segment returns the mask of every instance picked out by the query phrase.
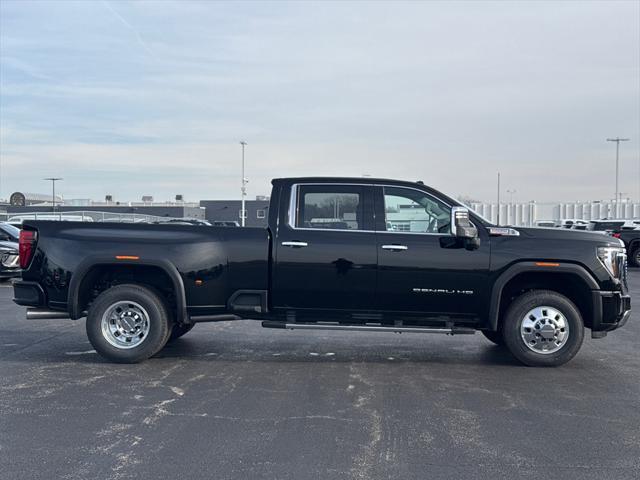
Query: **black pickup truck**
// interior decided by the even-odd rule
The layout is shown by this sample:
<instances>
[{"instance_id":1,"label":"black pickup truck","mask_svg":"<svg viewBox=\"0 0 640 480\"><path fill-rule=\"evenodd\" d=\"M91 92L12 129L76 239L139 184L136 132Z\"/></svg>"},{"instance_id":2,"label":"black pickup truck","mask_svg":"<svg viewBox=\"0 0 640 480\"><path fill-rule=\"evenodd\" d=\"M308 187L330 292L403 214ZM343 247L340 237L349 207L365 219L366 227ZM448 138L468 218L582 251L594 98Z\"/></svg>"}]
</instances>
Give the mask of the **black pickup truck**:
<instances>
[{"instance_id":1,"label":"black pickup truck","mask_svg":"<svg viewBox=\"0 0 640 480\"><path fill-rule=\"evenodd\" d=\"M621 240L625 246L630 264L635 267L640 267L640 230L632 229L627 230L625 229L621 229L616 232L612 233L612 236Z\"/></svg>"},{"instance_id":2,"label":"black pickup truck","mask_svg":"<svg viewBox=\"0 0 640 480\"><path fill-rule=\"evenodd\" d=\"M552 229L496 227L451 198L420 183L368 178L291 178L274 180L268 215L268 228L234 228L180 225L156 225L26 221L19 240L22 280L14 284L15 302L28 307L27 318L86 318L86 330L93 347L103 356L115 362L139 362L156 354L167 342L188 332L197 322L255 319L268 328L469 334L481 331L490 341L507 347L524 365L553 366L568 362L580 349L586 326L595 339L623 325L630 316L630 299L626 286L626 253L620 240L597 233Z\"/></svg>"}]
</instances>

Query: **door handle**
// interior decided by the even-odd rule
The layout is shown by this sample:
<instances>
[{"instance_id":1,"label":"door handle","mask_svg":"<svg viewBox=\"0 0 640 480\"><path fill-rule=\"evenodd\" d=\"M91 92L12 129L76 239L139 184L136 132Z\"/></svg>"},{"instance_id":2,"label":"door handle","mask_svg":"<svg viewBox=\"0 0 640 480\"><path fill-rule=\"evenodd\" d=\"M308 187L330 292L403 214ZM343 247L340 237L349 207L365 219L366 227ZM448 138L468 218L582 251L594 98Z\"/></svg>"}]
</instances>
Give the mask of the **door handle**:
<instances>
[{"instance_id":1,"label":"door handle","mask_svg":"<svg viewBox=\"0 0 640 480\"><path fill-rule=\"evenodd\" d=\"M381 248L386 250L397 251L401 251L408 250L408 247L404 245L390 244L392 245L382 245Z\"/></svg>"},{"instance_id":2,"label":"door handle","mask_svg":"<svg viewBox=\"0 0 640 480\"><path fill-rule=\"evenodd\" d=\"M295 241L285 241L280 244L283 246L292 247L296 248L307 247L308 243L307 242Z\"/></svg>"}]
</instances>

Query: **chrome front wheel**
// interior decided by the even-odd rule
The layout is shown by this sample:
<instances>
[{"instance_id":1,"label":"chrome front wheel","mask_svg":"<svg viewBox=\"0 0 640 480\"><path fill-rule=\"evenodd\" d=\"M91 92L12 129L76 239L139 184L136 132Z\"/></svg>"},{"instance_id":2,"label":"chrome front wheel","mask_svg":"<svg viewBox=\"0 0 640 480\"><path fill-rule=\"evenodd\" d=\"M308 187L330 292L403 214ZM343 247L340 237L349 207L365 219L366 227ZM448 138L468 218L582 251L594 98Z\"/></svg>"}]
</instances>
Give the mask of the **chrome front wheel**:
<instances>
[{"instance_id":1,"label":"chrome front wheel","mask_svg":"<svg viewBox=\"0 0 640 480\"><path fill-rule=\"evenodd\" d=\"M521 323L520 332L522 339L529 349L537 353L544 354L551 354L561 349L568 342L570 331L566 317L558 309L548 306L541 306L533 309L526 313Z\"/></svg>"},{"instance_id":2,"label":"chrome front wheel","mask_svg":"<svg viewBox=\"0 0 640 480\"><path fill-rule=\"evenodd\" d=\"M530 290L513 299L501 320L503 338L507 347L516 358L523 363L530 366L559 366L572 359L578 352L582 344L584 336L584 324L580 311L572 300L559 292L547 290Z\"/></svg>"}]
</instances>

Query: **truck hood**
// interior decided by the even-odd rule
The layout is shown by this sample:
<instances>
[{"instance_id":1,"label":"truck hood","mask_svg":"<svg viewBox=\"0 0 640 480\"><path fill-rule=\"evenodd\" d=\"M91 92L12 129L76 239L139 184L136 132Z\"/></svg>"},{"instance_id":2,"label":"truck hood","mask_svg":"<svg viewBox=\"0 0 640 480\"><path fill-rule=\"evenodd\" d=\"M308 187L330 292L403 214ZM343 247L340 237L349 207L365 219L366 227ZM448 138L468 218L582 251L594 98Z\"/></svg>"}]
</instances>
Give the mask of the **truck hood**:
<instances>
[{"instance_id":1,"label":"truck hood","mask_svg":"<svg viewBox=\"0 0 640 480\"><path fill-rule=\"evenodd\" d=\"M575 230L558 228L510 227L520 233L521 238L548 240L559 240L571 242L590 242L602 246L624 246L622 241L609 235L604 232L598 232Z\"/></svg>"},{"instance_id":2,"label":"truck hood","mask_svg":"<svg viewBox=\"0 0 640 480\"><path fill-rule=\"evenodd\" d=\"M16 251L16 253L19 249L19 247L18 243L9 241L0 241L0 250L6 251L9 250Z\"/></svg>"}]
</instances>

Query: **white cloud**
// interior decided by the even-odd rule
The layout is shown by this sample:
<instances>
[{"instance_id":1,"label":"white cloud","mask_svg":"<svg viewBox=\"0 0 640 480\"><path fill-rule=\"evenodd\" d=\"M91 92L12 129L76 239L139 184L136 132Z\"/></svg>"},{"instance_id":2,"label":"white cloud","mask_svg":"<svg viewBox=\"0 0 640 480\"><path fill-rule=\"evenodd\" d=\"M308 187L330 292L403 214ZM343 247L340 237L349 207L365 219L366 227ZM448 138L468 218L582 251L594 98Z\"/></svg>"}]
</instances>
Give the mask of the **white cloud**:
<instances>
[{"instance_id":1,"label":"white cloud","mask_svg":"<svg viewBox=\"0 0 640 480\"><path fill-rule=\"evenodd\" d=\"M65 175L64 194L86 197L112 193L120 186L131 199L152 191L158 197L188 192L195 197L219 198L236 195L240 137L248 140L250 191L266 194L271 176L304 175L374 175L424 180L453 194L462 193L490 200L494 196L496 171L502 171L505 188L516 189L522 199L609 198L614 178L610 166L614 151L603 139L612 135L633 137L622 149L622 189L637 195L640 142L640 4L631 2L539 2L283 3L161 2L117 2L115 15L98 2L44 2L27 6L20 2L0 2L0 154L3 190L40 190L42 175Z\"/></svg>"}]
</instances>

